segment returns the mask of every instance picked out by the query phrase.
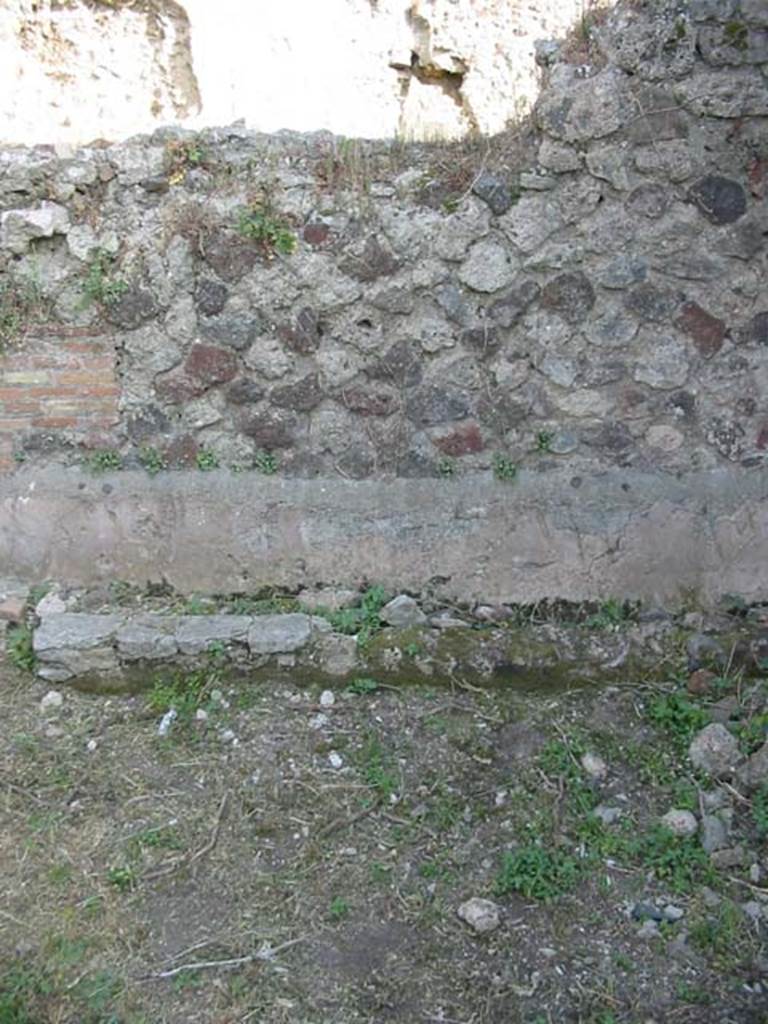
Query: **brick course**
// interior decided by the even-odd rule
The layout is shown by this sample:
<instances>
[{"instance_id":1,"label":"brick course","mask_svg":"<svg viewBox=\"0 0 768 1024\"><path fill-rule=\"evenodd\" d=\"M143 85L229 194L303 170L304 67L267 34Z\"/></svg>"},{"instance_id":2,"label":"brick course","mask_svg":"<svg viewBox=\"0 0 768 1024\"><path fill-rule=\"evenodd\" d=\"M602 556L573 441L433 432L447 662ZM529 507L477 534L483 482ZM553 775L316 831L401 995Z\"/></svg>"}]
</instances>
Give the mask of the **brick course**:
<instances>
[{"instance_id":1,"label":"brick course","mask_svg":"<svg viewBox=\"0 0 768 1024\"><path fill-rule=\"evenodd\" d=\"M119 387L116 375L116 361L111 337L73 338L69 333L62 337L25 337L22 350L0 354L0 473L13 470L16 445L21 436L32 430L64 430L75 440L85 440L96 432L108 430L117 423Z\"/></svg>"}]
</instances>

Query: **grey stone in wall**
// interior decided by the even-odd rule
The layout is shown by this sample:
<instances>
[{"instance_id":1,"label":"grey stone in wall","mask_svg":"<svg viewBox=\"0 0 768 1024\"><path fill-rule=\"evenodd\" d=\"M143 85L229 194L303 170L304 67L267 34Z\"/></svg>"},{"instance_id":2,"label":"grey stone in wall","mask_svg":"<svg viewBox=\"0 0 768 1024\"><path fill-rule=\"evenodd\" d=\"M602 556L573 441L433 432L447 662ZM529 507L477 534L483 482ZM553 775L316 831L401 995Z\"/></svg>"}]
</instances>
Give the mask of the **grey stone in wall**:
<instances>
[{"instance_id":1,"label":"grey stone in wall","mask_svg":"<svg viewBox=\"0 0 768 1024\"><path fill-rule=\"evenodd\" d=\"M58 204L44 201L40 206L35 208L6 210L0 214L0 247L18 255L25 253L34 239L50 238L57 234L66 235L70 223L68 209Z\"/></svg>"},{"instance_id":2,"label":"grey stone in wall","mask_svg":"<svg viewBox=\"0 0 768 1024\"><path fill-rule=\"evenodd\" d=\"M175 635L175 641L181 654L190 655L204 654L210 650L212 644L222 644L226 646L233 644L246 644L252 619L247 616L200 615L179 617Z\"/></svg>"},{"instance_id":3,"label":"grey stone in wall","mask_svg":"<svg viewBox=\"0 0 768 1024\"><path fill-rule=\"evenodd\" d=\"M308 643L312 634L312 619L308 615L297 613L285 615L265 615L252 620L247 636L248 645L252 654L260 655L290 653L301 649Z\"/></svg>"},{"instance_id":4,"label":"grey stone in wall","mask_svg":"<svg viewBox=\"0 0 768 1024\"><path fill-rule=\"evenodd\" d=\"M116 630L115 640L118 657L126 661L160 661L172 659L179 653L179 645L175 634L178 627L178 620L172 616L160 618L156 616L146 616L122 622Z\"/></svg>"}]
</instances>

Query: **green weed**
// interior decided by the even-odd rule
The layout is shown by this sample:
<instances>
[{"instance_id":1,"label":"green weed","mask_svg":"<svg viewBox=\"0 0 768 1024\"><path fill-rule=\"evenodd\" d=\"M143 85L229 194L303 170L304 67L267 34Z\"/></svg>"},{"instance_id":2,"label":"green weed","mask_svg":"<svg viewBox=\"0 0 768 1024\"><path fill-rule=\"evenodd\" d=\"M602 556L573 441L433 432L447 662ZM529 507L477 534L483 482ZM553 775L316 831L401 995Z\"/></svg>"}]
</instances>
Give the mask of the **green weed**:
<instances>
[{"instance_id":1,"label":"green weed","mask_svg":"<svg viewBox=\"0 0 768 1024\"><path fill-rule=\"evenodd\" d=\"M379 799L387 800L398 790L398 780L390 765L388 756L379 738L374 732L369 732L357 758L361 774L364 780L375 792Z\"/></svg>"},{"instance_id":2,"label":"green weed","mask_svg":"<svg viewBox=\"0 0 768 1024\"><path fill-rule=\"evenodd\" d=\"M5 970L0 976L0 1024L43 1024L41 1001L52 992L52 985L46 974L24 963L18 963Z\"/></svg>"},{"instance_id":3,"label":"green weed","mask_svg":"<svg viewBox=\"0 0 768 1024\"><path fill-rule=\"evenodd\" d=\"M350 906L346 899L340 896L336 896L331 902L329 909L329 913L332 918L337 921L342 919L348 915L350 911Z\"/></svg>"},{"instance_id":4,"label":"green weed","mask_svg":"<svg viewBox=\"0 0 768 1024\"><path fill-rule=\"evenodd\" d=\"M150 476L156 475L167 468L167 464L160 452L155 448L151 446L142 446L139 451L139 462Z\"/></svg>"},{"instance_id":5,"label":"green weed","mask_svg":"<svg viewBox=\"0 0 768 1024\"><path fill-rule=\"evenodd\" d=\"M752 798L751 814L753 822L759 837L764 838L768 836L768 784L764 783L756 790Z\"/></svg>"},{"instance_id":6,"label":"green weed","mask_svg":"<svg viewBox=\"0 0 768 1024\"><path fill-rule=\"evenodd\" d=\"M152 687L147 695L147 704L155 714L164 714L172 709L176 711L178 725L185 725L192 721L198 708L203 706L211 689L215 688L219 681L218 673L214 671L197 670L193 672L178 671L170 675L156 677Z\"/></svg>"},{"instance_id":7,"label":"green weed","mask_svg":"<svg viewBox=\"0 0 768 1024\"><path fill-rule=\"evenodd\" d=\"M676 995L678 1000L685 1003L695 1005L707 1005L712 1001L712 997L703 989L692 985L685 981L680 981L677 986L676 991Z\"/></svg>"},{"instance_id":8,"label":"green weed","mask_svg":"<svg viewBox=\"0 0 768 1024\"><path fill-rule=\"evenodd\" d=\"M212 602L196 594L192 594L184 601L182 610L183 614L195 616L196 615L203 615L211 613L213 607Z\"/></svg>"},{"instance_id":9,"label":"green weed","mask_svg":"<svg viewBox=\"0 0 768 1024\"><path fill-rule=\"evenodd\" d=\"M381 627L381 621L379 615L381 609L387 602L388 596L383 587L377 585L369 588L362 596L359 607L347 608L331 612L318 611L318 614L324 615L337 631L349 635L357 635L359 644L363 647Z\"/></svg>"},{"instance_id":10,"label":"green weed","mask_svg":"<svg viewBox=\"0 0 768 1024\"><path fill-rule=\"evenodd\" d=\"M170 184L179 184L184 180L187 170L203 163L206 155L203 147L197 138L181 140L183 139L169 141L166 146L166 158L168 179Z\"/></svg>"},{"instance_id":11,"label":"green weed","mask_svg":"<svg viewBox=\"0 0 768 1024\"><path fill-rule=\"evenodd\" d=\"M123 866L115 866L110 868L107 873L107 882L123 894L133 890L136 886L137 880L135 869L130 866L127 865Z\"/></svg>"},{"instance_id":12,"label":"green weed","mask_svg":"<svg viewBox=\"0 0 768 1024\"><path fill-rule=\"evenodd\" d=\"M741 51L748 49L749 43L749 31L746 25L742 21L733 20L726 23L723 29L723 42Z\"/></svg>"},{"instance_id":13,"label":"green weed","mask_svg":"<svg viewBox=\"0 0 768 1024\"><path fill-rule=\"evenodd\" d=\"M536 439L536 450L540 453L547 453L551 452L551 446L555 436L553 432L545 430L541 430L537 432Z\"/></svg>"},{"instance_id":14,"label":"green weed","mask_svg":"<svg viewBox=\"0 0 768 1024\"><path fill-rule=\"evenodd\" d=\"M6 641L6 651L10 661L17 669L33 673L37 661L33 646L33 633L28 625L20 625L9 629Z\"/></svg>"},{"instance_id":15,"label":"green weed","mask_svg":"<svg viewBox=\"0 0 768 1024\"><path fill-rule=\"evenodd\" d=\"M498 480L504 482L511 482L515 480L518 471L515 463L509 458L497 452L493 457L492 462L492 466L494 477Z\"/></svg>"},{"instance_id":16,"label":"green weed","mask_svg":"<svg viewBox=\"0 0 768 1024\"><path fill-rule=\"evenodd\" d=\"M113 305L128 288L128 284L125 280L113 276L114 257L102 250L97 250L88 266L85 278L82 285L83 305L87 305L92 302L96 302L102 305Z\"/></svg>"},{"instance_id":17,"label":"green weed","mask_svg":"<svg viewBox=\"0 0 768 1024\"><path fill-rule=\"evenodd\" d=\"M437 469L439 476L450 479L456 475L457 471L457 464L455 459L446 456L438 460Z\"/></svg>"},{"instance_id":18,"label":"green weed","mask_svg":"<svg viewBox=\"0 0 768 1024\"><path fill-rule=\"evenodd\" d=\"M690 941L694 948L718 962L724 969L731 970L736 968L741 962L749 957L753 939L749 930L745 925L744 913L738 906L728 899L723 899L716 908L692 919L689 933Z\"/></svg>"},{"instance_id":19,"label":"green weed","mask_svg":"<svg viewBox=\"0 0 768 1024\"><path fill-rule=\"evenodd\" d=\"M585 621L585 625L589 628L605 630L618 628L630 618L630 610L626 603L613 598L608 598L600 604L597 612L588 616Z\"/></svg>"},{"instance_id":20,"label":"green weed","mask_svg":"<svg viewBox=\"0 0 768 1024\"><path fill-rule=\"evenodd\" d=\"M244 615L259 615L292 613L300 611L301 606L297 599L289 596L281 595L275 595L270 597L258 598L247 596L235 597L227 607L233 614Z\"/></svg>"},{"instance_id":21,"label":"green weed","mask_svg":"<svg viewBox=\"0 0 768 1024\"><path fill-rule=\"evenodd\" d=\"M669 692L653 698L646 707L646 716L654 725L668 733L679 751L686 751L694 735L710 722L710 716L706 711L678 692Z\"/></svg>"},{"instance_id":22,"label":"green weed","mask_svg":"<svg viewBox=\"0 0 768 1024\"><path fill-rule=\"evenodd\" d=\"M547 776L562 780L567 795L568 803L575 814L580 815L588 814L599 802L599 798L586 780L578 759L586 752L585 746L576 737L567 742L556 740L548 742L537 757L537 764Z\"/></svg>"},{"instance_id":23,"label":"green weed","mask_svg":"<svg viewBox=\"0 0 768 1024\"><path fill-rule=\"evenodd\" d=\"M752 754L768 740L768 711L760 714L753 715L745 721L738 723L735 730L742 752L747 755Z\"/></svg>"},{"instance_id":24,"label":"green weed","mask_svg":"<svg viewBox=\"0 0 768 1024\"><path fill-rule=\"evenodd\" d=\"M143 848L152 848L174 850L184 849L184 844L177 828L171 825L143 829L130 839L129 845L136 854Z\"/></svg>"},{"instance_id":25,"label":"green weed","mask_svg":"<svg viewBox=\"0 0 768 1024\"><path fill-rule=\"evenodd\" d=\"M500 896L519 891L523 896L545 902L551 902L574 888L582 876L582 867L574 857L558 849L550 849L534 844L527 844L504 854L500 871L497 877L495 891Z\"/></svg>"},{"instance_id":26,"label":"green weed","mask_svg":"<svg viewBox=\"0 0 768 1024\"><path fill-rule=\"evenodd\" d=\"M373 693L379 689L379 685L377 681L370 678L362 677L352 681L347 690L356 695L363 695Z\"/></svg>"},{"instance_id":27,"label":"green weed","mask_svg":"<svg viewBox=\"0 0 768 1024\"><path fill-rule=\"evenodd\" d=\"M113 449L97 449L92 452L86 460L86 467L94 474L99 474L111 471L117 471L122 469L123 462L120 453Z\"/></svg>"},{"instance_id":28,"label":"green weed","mask_svg":"<svg viewBox=\"0 0 768 1024\"><path fill-rule=\"evenodd\" d=\"M196 455L196 464L198 469L205 472L214 470L219 467L219 462L218 458L214 452L208 449L200 448Z\"/></svg>"},{"instance_id":29,"label":"green weed","mask_svg":"<svg viewBox=\"0 0 768 1024\"><path fill-rule=\"evenodd\" d=\"M237 229L240 235L256 243L267 259L273 258L275 253L291 255L297 247L297 239L287 222L275 214L268 204L256 204L240 213L237 225Z\"/></svg>"},{"instance_id":30,"label":"green weed","mask_svg":"<svg viewBox=\"0 0 768 1024\"><path fill-rule=\"evenodd\" d=\"M682 894L691 892L696 884L711 884L715 878L715 873L709 863L708 856L694 837L680 837L664 827L659 826L630 843L628 849L635 859L647 869L652 870L656 878L665 883L671 891Z\"/></svg>"},{"instance_id":31,"label":"green weed","mask_svg":"<svg viewBox=\"0 0 768 1024\"><path fill-rule=\"evenodd\" d=\"M253 464L255 469L265 475L274 475L279 470L279 459L273 453L266 451L259 451L254 455Z\"/></svg>"}]
</instances>

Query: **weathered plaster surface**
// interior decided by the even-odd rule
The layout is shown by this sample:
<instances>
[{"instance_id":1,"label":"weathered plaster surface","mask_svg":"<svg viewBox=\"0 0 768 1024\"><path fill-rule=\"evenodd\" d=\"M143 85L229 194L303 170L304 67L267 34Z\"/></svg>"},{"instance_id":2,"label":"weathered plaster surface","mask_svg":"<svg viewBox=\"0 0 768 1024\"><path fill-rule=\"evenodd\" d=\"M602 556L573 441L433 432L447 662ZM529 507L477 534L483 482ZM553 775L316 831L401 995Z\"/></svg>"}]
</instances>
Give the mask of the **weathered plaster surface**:
<instances>
[{"instance_id":1,"label":"weathered plaster surface","mask_svg":"<svg viewBox=\"0 0 768 1024\"><path fill-rule=\"evenodd\" d=\"M144 474L125 472L94 480L78 471L53 468L0 479L0 561L6 574L36 579L59 578L79 584L114 578L138 582L167 580L178 589L225 593L274 584L296 589L322 581L353 585L385 578L389 587L421 590L429 580L438 595L468 601L531 602L548 596L576 600L616 595L671 602L694 595L707 602L731 591L752 600L768 599L768 474L717 469L677 479L668 475L615 471L583 478L577 488L571 472L525 473L511 486L480 475L455 481L407 480L271 479L222 473L202 475L173 473L151 482Z\"/></svg>"}]
</instances>

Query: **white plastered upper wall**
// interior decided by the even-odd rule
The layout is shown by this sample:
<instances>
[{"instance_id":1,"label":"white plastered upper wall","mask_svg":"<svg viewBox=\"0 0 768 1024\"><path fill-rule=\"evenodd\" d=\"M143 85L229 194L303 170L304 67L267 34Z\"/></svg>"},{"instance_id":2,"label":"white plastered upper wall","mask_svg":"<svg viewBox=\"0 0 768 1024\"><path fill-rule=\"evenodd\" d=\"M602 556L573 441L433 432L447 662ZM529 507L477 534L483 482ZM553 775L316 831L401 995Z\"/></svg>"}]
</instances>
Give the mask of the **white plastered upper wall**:
<instances>
[{"instance_id":1,"label":"white plastered upper wall","mask_svg":"<svg viewBox=\"0 0 768 1024\"><path fill-rule=\"evenodd\" d=\"M196 127L244 120L247 126L261 131L326 129L342 135L365 137L454 138L474 129L491 134L530 109L538 90L539 73L534 60L534 41L564 35L580 17L586 0L218 0L5 0L0 5L0 143L85 143L99 138L117 140L170 123Z\"/></svg>"}]
</instances>

